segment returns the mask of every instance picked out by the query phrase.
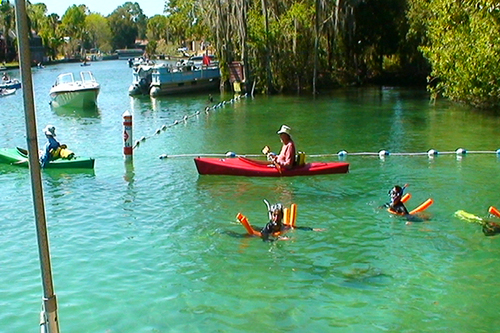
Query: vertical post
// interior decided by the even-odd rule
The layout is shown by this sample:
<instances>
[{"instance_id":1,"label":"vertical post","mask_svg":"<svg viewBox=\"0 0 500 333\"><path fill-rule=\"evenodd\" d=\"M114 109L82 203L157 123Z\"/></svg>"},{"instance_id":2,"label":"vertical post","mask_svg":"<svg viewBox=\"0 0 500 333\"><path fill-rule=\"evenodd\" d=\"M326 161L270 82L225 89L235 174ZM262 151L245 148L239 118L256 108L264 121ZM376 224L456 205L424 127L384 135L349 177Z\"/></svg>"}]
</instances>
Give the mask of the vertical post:
<instances>
[{"instance_id":1,"label":"vertical post","mask_svg":"<svg viewBox=\"0 0 500 333\"><path fill-rule=\"evenodd\" d=\"M125 111L123 115L124 137L124 143L123 152L125 156L125 160L127 161L131 161L133 157L133 147L132 126L132 115L128 110L126 111Z\"/></svg>"},{"instance_id":2,"label":"vertical post","mask_svg":"<svg viewBox=\"0 0 500 333\"><path fill-rule=\"evenodd\" d=\"M41 178L40 164L38 158L38 145L36 127L36 120L31 69L31 55L29 41L28 19L25 0L15 0L15 6L16 26L22 84L27 137L29 166L30 171L35 218L43 291L43 308L41 314L40 328L42 332L55 333L59 333L59 328L57 310L57 302L54 290L52 276L46 219Z\"/></svg>"}]
</instances>

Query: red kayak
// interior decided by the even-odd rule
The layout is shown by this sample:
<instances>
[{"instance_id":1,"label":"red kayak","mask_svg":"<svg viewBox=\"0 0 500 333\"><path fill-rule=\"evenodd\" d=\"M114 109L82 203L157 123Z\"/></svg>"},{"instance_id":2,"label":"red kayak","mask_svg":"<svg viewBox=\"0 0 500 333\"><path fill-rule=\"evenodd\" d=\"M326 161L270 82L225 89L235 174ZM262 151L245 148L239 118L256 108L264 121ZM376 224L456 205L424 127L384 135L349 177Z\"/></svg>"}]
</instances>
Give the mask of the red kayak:
<instances>
[{"instance_id":1,"label":"red kayak","mask_svg":"<svg viewBox=\"0 0 500 333\"><path fill-rule=\"evenodd\" d=\"M230 158L217 158L199 157L194 159L199 174L206 175L224 175L247 176L269 177L298 176L317 175L326 174L347 173L349 168L349 163L341 162L316 162L308 163L303 166L291 168L290 170L282 168L278 169L267 161L252 160L244 157Z\"/></svg>"}]
</instances>

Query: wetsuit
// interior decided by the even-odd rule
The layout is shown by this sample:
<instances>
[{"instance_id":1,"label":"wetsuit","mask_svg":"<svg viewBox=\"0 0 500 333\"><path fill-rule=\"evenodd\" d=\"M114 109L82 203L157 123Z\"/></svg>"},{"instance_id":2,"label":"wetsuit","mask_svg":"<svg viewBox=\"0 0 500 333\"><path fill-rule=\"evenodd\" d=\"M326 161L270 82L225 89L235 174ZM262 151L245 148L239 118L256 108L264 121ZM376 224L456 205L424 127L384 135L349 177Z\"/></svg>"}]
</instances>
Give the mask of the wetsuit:
<instances>
[{"instance_id":1,"label":"wetsuit","mask_svg":"<svg viewBox=\"0 0 500 333\"><path fill-rule=\"evenodd\" d=\"M272 236L273 233L279 232L282 230L282 226L283 226L281 222L277 222L270 220L264 227L261 231L262 238L264 241L269 240L269 237Z\"/></svg>"},{"instance_id":2,"label":"wetsuit","mask_svg":"<svg viewBox=\"0 0 500 333\"><path fill-rule=\"evenodd\" d=\"M44 148L44 153L40 160L42 168L46 166L50 161L52 157L51 152L53 150L55 150L60 147L60 143L52 136L51 135L47 135L48 142L46 144Z\"/></svg>"}]
</instances>

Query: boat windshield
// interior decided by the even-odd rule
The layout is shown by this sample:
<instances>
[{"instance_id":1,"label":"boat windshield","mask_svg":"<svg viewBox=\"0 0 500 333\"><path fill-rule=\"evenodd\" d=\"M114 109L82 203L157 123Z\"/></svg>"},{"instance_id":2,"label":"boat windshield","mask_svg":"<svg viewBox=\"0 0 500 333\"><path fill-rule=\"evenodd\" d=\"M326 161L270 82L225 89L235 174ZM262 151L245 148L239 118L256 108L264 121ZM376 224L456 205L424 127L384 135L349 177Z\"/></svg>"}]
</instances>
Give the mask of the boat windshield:
<instances>
[{"instance_id":1,"label":"boat windshield","mask_svg":"<svg viewBox=\"0 0 500 333\"><path fill-rule=\"evenodd\" d=\"M63 84L72 83L74 82L74 78L72 73L64 73L66 74L62 74L57 77L55 85L59 85Z\"/></svg>"},{"instance_id":2,"label":"boat windshield","mask_svg":"<svg viewBox=\"0 0 500 333\"><path fill-rule=\"evenodd\" d=\"M81 72L80 74L82 82L91 82L95 81L93 74L89 71L83 71L85 72Z\"/></svg>"}]
</instances>

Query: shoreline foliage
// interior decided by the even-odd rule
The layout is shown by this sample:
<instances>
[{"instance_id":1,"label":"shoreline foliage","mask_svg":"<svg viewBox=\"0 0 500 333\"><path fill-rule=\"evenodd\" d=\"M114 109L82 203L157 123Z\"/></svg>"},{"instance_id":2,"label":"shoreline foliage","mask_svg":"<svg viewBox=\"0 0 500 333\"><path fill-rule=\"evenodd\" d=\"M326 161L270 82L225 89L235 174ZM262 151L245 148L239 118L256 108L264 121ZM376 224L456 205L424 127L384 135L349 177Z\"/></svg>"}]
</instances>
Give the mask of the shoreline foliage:
<instances>
[{"instance_id":1,"label":"shoreline foliage","mask_svg":"<svg viewBox=\"0 0 500 333\"><path fill-rule=\"evenodd\" d=\"M434 99L439 96L483 108L494 108L500 104L499 70L497 64L500 53L500 6L496 0L463 1L435 0L264 0L169 0L164 3L164 12L147 18L138 3L126 2L107 16L92 11L84 5L71 5L62 17L48 12L44 3L28 3L28 13L32 34L40 36L47 55L52 59L84 57L87 50L98 50L105 54L121 48L134 48L137 40L147 40L146 51L147 55L177 56L176 51L192 42L208 44L219 59L224 82L229 79L229 66L234 60L243 63L247 86L263 93L288 92L315 94L332 87L374 84L399 85L426 85ZM0 27L4 40L0 45L0 61L9 62L16 60L15 21L14 6L7 0L0 4Z\"/></svg>"}]
</instances>

